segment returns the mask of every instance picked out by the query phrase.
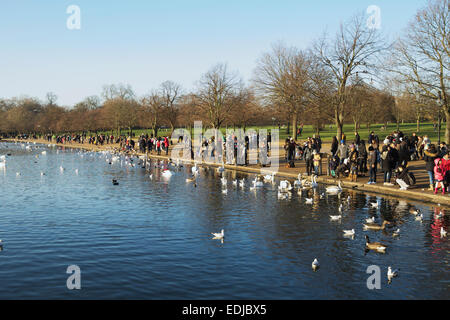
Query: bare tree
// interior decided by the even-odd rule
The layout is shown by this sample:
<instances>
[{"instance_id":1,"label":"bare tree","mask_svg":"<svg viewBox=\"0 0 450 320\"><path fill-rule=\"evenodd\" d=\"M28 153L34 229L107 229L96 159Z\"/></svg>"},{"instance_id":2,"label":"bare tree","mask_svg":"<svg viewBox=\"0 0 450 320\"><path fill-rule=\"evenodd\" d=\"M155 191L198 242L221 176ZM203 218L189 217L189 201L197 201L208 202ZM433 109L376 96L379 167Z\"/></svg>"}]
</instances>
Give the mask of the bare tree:
<instances>
[{"instance_id":1,"label":"bare tree","mask_svg":"<svg viewBox=\"0 0 450 320\"><path fill-rule=\"evenodd\" d=\"M273 46L272 52L265 54L259 61L256 69L254 82L259 91L265 99L268 105L285 107L288 114L292 121L292 135L296 140L297 136L297 128L298 118L307 103L307 96L309 88L309 79L308 72L309 60L306 54L294 48L286 48L281 43Z\"/></svg>"},{"instance_id":2,"label":"bare tree","mask_svg":"<svg viewBox=\"0 0 450 320\"><path fill-rule=\"evenodd\" d=\"M333 105L334 118L337 128L337 138L341 140L347 105L348 88L350 78L358 72L364 73L368 73L372 68L373 59L385 48L381 37L376 29L367 28L364 15L357 15L347 23L341 24L340 28L333 41L330 44L325 36L314 45L314 50L318 57L327 68L329 68L333 75L336 91L336 96Z\"/></svg>"},{"instance_id":3,"label":"bare tree","mask_svg":"<svg viewBox=\"0 0 450 320\"><path fill-rule=\"evenodd\" d=\"M226 121L231 114L235 106L233 98L242 87L242 83L236 74L229 73L226 64L218 64L204 74L199 82L198 98L199 102L199 106L207 115L211 126L216 129L220 129L221 125Z\"/></svg>"},{"instance_id":4,"label":"bare tree","mask_svg":"<svg viewBox=\"0 0 450 320\"><path fill-rule=\"evenodd\" d=\"M171 128L171 132L173 133L179 116L179 107L178 100L181 94L182 89L180 85L171 81L167 81L161 84L161 97L162 99L164 116L167 120Z\"/></svg>"},{"instance_id":5,"label":"bare tree","mask_svg":"<svg viewBox=\"0 0 450 320\"><path fill-rule=\"evenodd\" d=\"M449 73L450 63L450 4L449 0L437 0L430 1L424 9L419 10L414 19L410 24L406 35L401 39L399 39L393 49L393 57L390 63L391 69L406 86L414 85L423 98L440 101L447 121L445 135L447 141L450 141L450 107L449 94L448 90L450 77Z\"/></svg>"}]
</instances>

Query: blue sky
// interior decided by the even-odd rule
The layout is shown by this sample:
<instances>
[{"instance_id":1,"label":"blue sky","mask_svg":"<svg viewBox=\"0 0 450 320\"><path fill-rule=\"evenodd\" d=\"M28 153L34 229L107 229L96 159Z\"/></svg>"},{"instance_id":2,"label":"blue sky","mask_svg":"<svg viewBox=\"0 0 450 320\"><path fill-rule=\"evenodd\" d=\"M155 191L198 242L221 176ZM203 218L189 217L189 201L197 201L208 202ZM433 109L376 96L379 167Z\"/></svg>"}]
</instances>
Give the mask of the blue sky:
<instances>
[{"instance_id":1,"label":"blue sky","mask_svg":"<svg viewBox=\"0 0 450 320\"><path fill-rule=\"evenodd\" d=\"M381 7L382 31L393 39L405 29L417 10L426 4L426 0L346 0L340 1L322 0L310 1L296 0L229 0L225 1L203 0L180 1L176 0L119 1L115 0L39 0L1 0L0 5L0 97L11 97L25 94L43 99L48 91L58 94L59 103L70 106L87 96L100 94L103 84L129 83L139 95L147 93L164 81L171 80L179 83L187 90L195 88L195 83L205 71L217 63L222 62L228 63L230 69L239 72L245 81L251 78L257 59L277 41L305 49L326 30L333 35L339 24L359 12L365 11L370 4ZM68 30L65 24L69 16L65 11L69 5L78 5L81 10L81 30Z\"/></svg>"}]
</instances>

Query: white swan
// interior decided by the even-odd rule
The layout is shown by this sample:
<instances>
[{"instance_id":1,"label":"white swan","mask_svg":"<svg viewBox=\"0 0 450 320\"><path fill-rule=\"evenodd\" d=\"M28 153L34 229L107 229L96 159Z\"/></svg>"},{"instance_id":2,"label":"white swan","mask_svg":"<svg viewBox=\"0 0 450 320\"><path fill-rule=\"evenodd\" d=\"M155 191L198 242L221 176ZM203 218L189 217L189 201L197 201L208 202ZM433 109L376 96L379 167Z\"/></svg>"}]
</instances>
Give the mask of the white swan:
<instances>
[{"instance_id":1,"label":"white swan","mask_svg":"<svg viewBox=\"0 0 450 320\"><path fill-rule=\"evenodd\" d=\"M341 182L340 180L337 186L331 186L326 188L326 192L329 193L337 193L342 192Z\"/></svg>"},{"instance_id":2,"label":"white swan","mask_svg":"<svg viewBox=\"0 0 450 320\"><path fill-rule=\"evenodd\" d=\"M319 186L317 182L317 177L315 174L312 178L312 180L311 184L312 188L318 188Z\"/></svg>"},{"instance_id":3,"label":"white swan","mask_svg":"<svg viewBox=\"0 0 450 320\"><path fill-rule=\"evenodd\" d=\"M162 172L162 176L165 178L170 178L174 175L173 174L170 170L165 170Z\"/></svg>"},{"instance_id":4,"label":"white swan","mask_svg":"<svg viewBox=\"0 0 450 320\"><path fill-rule=\"evenodd\" d=\"M302 178L301 180L302 176L301 173L299 173L298 178L294 183L294 187L297 188L302 188Z\"/></svg>"},{"instance_id":5,"label":"white swan","mask_svg":"<svg viewBox=\"0 0 450 320\"><path fill-rule=\"evenodd\" d=\"M214 237L214 239L223 239L224 237L224 230L221 230L221 233L212 233L212 234Z\"/></svg>"},{"instance_id":6,"label":"white swan","mask_svg":"<svg viewBox=\"0 0 450 320\"><path fill-rule=\"evenodd\" d=\"M227 186L227 179L224 177L222 177L221 180L222 186Z\"/></svg>"},{"instance_id":7,"label":"white swan","mask_svg":"<svg viewBox=\"0 0 450 320\"><path fill-rule=\"evenodd\" d=\"M217 167L217 172L222 173L225 171L224 165L222 162L222 166L218 168Z\"/></svg>"},{"instance_id":8,"label":"white swan","mask_svg":"<svg viewBox=\"0 0 450 320\"><path fill-rule=\"evenodd\" d=\"M264 183L262 181L258 180L258 178L257 176L253 182L254 189L255 188L260 188L264 187Z\"/></svg>"},{"instance_id":9,"label":"white swan","mask_svg":"<svg viewBox=\"0 0 450 320\"><path fill-rule=\"evenodd\" d=\"M292 190L293 188L290 182L286 180L282 181L281 180L280 184L279 188L278 188L280 192L287 192Z\"/></svg>"},{"instance_id":10,"label":"white swan","mask_svg":"<svg viewBox=\"0 0 450 320\"><path fill-rule=\"evenodd\" d=\"M265 175L264 178L264 182L269 183L274 183L274 179L275 173L274 171L271 175Z\"/></svg>"}]
</instances>

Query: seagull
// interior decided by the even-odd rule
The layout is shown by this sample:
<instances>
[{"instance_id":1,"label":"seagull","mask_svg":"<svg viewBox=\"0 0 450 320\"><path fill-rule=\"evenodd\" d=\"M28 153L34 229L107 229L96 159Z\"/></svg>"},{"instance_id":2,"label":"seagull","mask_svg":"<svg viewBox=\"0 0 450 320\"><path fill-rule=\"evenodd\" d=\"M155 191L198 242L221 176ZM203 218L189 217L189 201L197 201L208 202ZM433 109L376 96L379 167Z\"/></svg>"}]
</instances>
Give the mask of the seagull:
<instances>
[{"instance_id":1,"label":"seagull","mask_svg":"<svg viewBox=\"0 0 450 320\"><path fill-rule=\"evenodd\" d=\"M351 230L343 230L345 236L354 236L355 234L355 230L353 229Z\"/></svg>"},{"instance_id":2,"label":"seagull","mask_svg":"<svg viewBox=\"0 0 450 320\"><path fill-rule=\"evenodd\" d=\"M213 233L211 234L215 237L212 239L223 239L224 237L224 230L221 230L221 233Z\"/></svg>"},{"instance_id":3,"label":"seagull","mask_svg":"<svg viewBox=\"0 0 450 320\"><path fill-rule=\"evenodd\" d=\"M78 169L75 169L75 174L78 175L79 171Z\"/></svg>"},{"instance_id":4,"label":"seagull","mask_svg":"<svg viewBox=\"0 0 450 320\"><path fill-rule=\"evenodd\" d=\"M400 235L400 229L396 229L398 230L394 231L393 236L395 237Z\"/></svg>"},{"instance_id":5,"label":"seagull","mask_svg":"<svg viewBox=\"0 0 450 320\"><path fill-rule=\"evenodd\" d=\"M343 206L341 203L338 210L340 214L341 213L343 212Z\"/></svg>"},{"instance_id":6,"label":"seagull","mask_svg":"<svg viewBox=\"0 0 450 320\"><path fill-rule=\"evenodd\" d=\"M342 215L338 215L340 216L330 216L331 221L337 221L342 219Z\"/></svg>"},{"instance_id":7,"label":"seagull","mask_svg":"<svg viewBox=\"0 0 450 320\"><path fill-rule=\"evenodd\" d=\"M389 282L393 279L391 278L397 277L398 275L398 270L392 270L391 266L389 266L388 269L387 275Z\"/></svg>"},{"instance_id":8,"label":"seagull","mask_svg":"<svg viewBox=\"0 0 450 320\"><path fill-rule=\"evenodd\" d=\"M313 198L306 198L306 204L313 204Z\"/></svg>"},{"instance_id":9,"label":"seagull","mask_svg":"<svg viewBox=\"0 0 450 320\"><path fill-rule=\"evenodd\" d=\"M20 176L22 174L20 172L16 172L16 176Z\"/></svg>"},{"instance_id":10,"label":"seagull","mask_svg":"<svg viewBox=\"0 0 450 320\"><path fill-rule=\"evenodd\" d=\"M373 202L375 203L370 203L373 209L374 208L378 208L379 207L379 203L377 202Z\"/></svg>"},{"instance_id":11,"label":"seagull","mask_svg":"<svg viewBox=\"0 0 450 320\"><path fill-rule=\"evenodd\" d=\"M61 173L64 172L65 169L61 166L60 165L60 169Z\"/></svg>"},{"instance_id":12,"label":"seagull","mask_svg":"<svg viewBox=\"0 0 450 320\"><path fill-rule=\"evenodd\" d=\"M441 227L440 234L441 234L441 238L448 236L447 235L447 231L445 231L443 227Z\"/></svg>"},{"instance_id":13,"label":"seagull","mask_svg":"<svg viewBox=\"0 0 450 320\"><path fill-rule=\"evenodd\" d=\"M246 187L245 186L245 180L244 179L240 181L239 182L239 186L242 188Z\"/></svg>"},{"instance_id":14,"label":"seagull","mask_svg":"<svg viewBox=\"0 0 450 320\"><path fill-rule=\"evenodd\" d=\"M418 215L415 219L417 221L421 221L422 223L423 219L423 214Z\"/></svg>"},{"instance_id":15,"label":"seagull","mask_svg":"<svg viewBox=\"0 0 450 320\"><path fill-rule=\"evenodd\" d=\"M45 176L45 173L43 172L41 172L41 176Z\"/></svg>"},{"instance_id":16,"label":"seagull","mask_svg":"<svg viewBox=\"0 0 450 320\"><path fill-rule=\"evenodd\" d=\"M371 218L366 219L366 223L375 223L375 218L373 217Z\"/></svg>"},{"instance_id":17,"label":"seagull","mask_svg":"<svg viewBox=\"0 0 450 320\"><path fill-rule=\"evenodd\" d=\"M237 188L239 181L237 179L233 181L233 186L236 186Z\"/></svg>"},{"instance_id":18,"label":"seagull","mask_svg":"<svg viewBox=\"0 0 450 320\"><path fill-rule=\"evenodd\" d=\"M228 192L228 190L227 189L223 189L222 192L223 194L227 194Z\"/></svg>"},{"instance_id":19,"label":"seagull","mask_svg":"<svg viewBox=\"0 0 450 320\"><path fill-rule=\"evenodd\" d=\"M312 261L312 269L315 271L317 271L320 266L320 265L317 259L314 259L313 263Z\"/></svg>"},{"instance_id":20,"label":"seagull","mask_svg":"<svg viewBox=\"0 0 450 320\"><path fill-rule=\"evenodd\" d=\"M221 182L223 186L227 186L227 179L224 177L222 177L221 180Z\"/></svg>"},{"instance_id":21,"label":"seagull","mask_svg":"<svg viewBox=\"0 0 450 320\"><path fill-rule=\"evenodd\" d=\"M149 177L150 180L153 180L153 174L150 174Z\"/></svg>"}]
</instances>

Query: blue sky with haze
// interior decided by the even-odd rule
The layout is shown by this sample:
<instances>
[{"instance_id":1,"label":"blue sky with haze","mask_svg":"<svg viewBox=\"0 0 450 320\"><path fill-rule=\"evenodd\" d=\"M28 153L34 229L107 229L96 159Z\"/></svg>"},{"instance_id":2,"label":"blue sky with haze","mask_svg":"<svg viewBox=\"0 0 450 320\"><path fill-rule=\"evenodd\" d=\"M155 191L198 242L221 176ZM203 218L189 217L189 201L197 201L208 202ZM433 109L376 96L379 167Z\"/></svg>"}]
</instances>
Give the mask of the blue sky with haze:
<instances>
[{"instance_id":1,"label":"blue sky with haze","mask_svg":"<svg viewBox=\"0 0 450 320\"><path fill-rule=\"evenodd\" d=\"M46 93L52 91L58 95L59 103L70 106L90 95L99 95L104 84L129 83L138 95L146 94L165 80L178 81L186 90L195 89L195 83L203 73L219 62L227 62L230 70L238 71L245 81L250 80L257 60L263 53L269 51L273 43L279 41L305 49L326 30L331 34L335 33L340 23L351 18L354 14L365 11L370 4L381 7L382 31L392 39L402 33L418 9L426 5L426 0L371 0L345 0L341 1L321 0L312 1L292 0L234 0L220 1L193 0L189 1L173 0L156 1L78 0L68 1L0 0L0 36L2 44L0 51L0 97L7 98L24 94L44 99ZM81 30L69 30L66 26L67 15L66 10L69 5L78 5L81 10Z\"/></svg>"}]
</instances>

